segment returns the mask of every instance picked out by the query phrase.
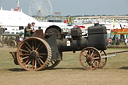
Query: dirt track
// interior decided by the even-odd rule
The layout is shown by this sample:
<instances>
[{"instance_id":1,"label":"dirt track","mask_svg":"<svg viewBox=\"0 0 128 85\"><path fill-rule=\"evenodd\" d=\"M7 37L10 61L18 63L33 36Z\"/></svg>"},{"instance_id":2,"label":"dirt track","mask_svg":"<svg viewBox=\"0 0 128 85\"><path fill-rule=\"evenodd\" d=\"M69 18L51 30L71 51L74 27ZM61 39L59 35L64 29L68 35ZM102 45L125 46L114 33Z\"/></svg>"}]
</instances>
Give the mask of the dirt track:
<instances>
[{"instance_id":1,"label":"dirt track","mask_svg":"<svg viewBox=\"0 0 128 85\"><path fill-rule=\"evenodd\" d=\"M17 49L0 48L0 55L1 53L0 60L0 85L79 85L77 84L82 85L128 85L128 53L124 53L120 54L115 57L113 57L109 58L107 64L103 69L89 70L83 70L81 66L78 59L79 53L80 52L78 52L74 54L71 52L64 53L63 58L63 59L60 63L56 68L50 70L36 71L26 71L24 70L19 66L14 65L13 60L8 52L16 50ZM110 49L106 52L119 51L121 51L117 49ZM120 50L124 50L125 49L123 49Z\"/></svg>"}]
</instances>

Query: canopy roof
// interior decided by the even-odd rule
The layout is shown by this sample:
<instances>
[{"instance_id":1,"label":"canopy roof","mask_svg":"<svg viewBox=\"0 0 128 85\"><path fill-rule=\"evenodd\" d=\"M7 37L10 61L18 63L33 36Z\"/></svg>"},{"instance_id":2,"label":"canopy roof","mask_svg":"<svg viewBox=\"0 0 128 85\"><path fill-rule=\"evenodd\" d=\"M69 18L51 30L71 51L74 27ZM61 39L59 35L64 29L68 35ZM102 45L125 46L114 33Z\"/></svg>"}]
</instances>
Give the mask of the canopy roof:
<instances>
[{"instance_id":1,"label":"canopy roof","mask_svg":"<svg viewBox=\"0 0 128 85\"><path fill-rule=\"evenodd\" d=\"M111 30L111 32L113 35L118 34L128 34L128 28L124 29L115 29Z\"/></svg>"}]
</instances>

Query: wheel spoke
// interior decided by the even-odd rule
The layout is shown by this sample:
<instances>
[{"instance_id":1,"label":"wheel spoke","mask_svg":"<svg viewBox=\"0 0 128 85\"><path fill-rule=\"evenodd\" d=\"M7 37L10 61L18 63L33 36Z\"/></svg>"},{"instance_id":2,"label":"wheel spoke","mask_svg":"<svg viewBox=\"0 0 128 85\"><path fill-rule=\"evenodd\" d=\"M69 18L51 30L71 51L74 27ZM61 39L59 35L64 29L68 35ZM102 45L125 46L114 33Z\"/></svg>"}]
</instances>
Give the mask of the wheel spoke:
<instances>
[{"instance_id":1,"label":"wheel spoke","mask_svg":"<svg viewBox=\"0 0 128 85\"><path fill-rule=\"evenodd\" d=\"M19 50L25 52L29 53L29 51L22 49Z\"/></svg>"},{"instance_id":2,"label":"wheel spoke","mask_svg":"<svg viewBox=\"0 0 128 85\"><path fill-rule=\"evenodd\" d=\"M39 59L37 59L38 62L40 66L43 65L41 64Z\"/></svg>"},{"instance_id":3,"label":"wheel spoke","mask_svg":"<svg viewBox=\"0 0 128 85\"><path fill-rule=\"evenodd\" d=\"M36 48L36 39L35 41L35 50Z\"/></svg>"},{"instance_id":4,"label":"wheel spoke","mask_svg":"<svg viewBox=\"0 0 128 85\"><path fill-rule=\"evenodd\" d=\"M37 67L36 58L35 60L35 69L37 68L36 65Z\"/></svg>"},{"instance_id":5,"label":"wheel spoke","mask_svg":"<svg viewBox=\"0 0 128 85\"><path fill-rule=\"evenodd\" d=\"M90 69L95 69L96 68L98 64L94 61L93 60L89 66L90 66Z\"/></svg>"},{"instance_id":6,"label":"wheel spoke","mask_svg":"<svg viewBox=\"0 0 128 85\"><path fill-rule=\"evenodd\" d=\"M32 50L32 48L28 42L26 40L25 44L26 43L28 47Z\"/></svg>"},{"instance_id":7,"label":"wheel spoke","mask_svg":"<svg viewBox=\"0 0 128 85\"><path fill-rule=\"evenodd\" d=\"M98 57L92 59L96 60L100 60L100 58Z\"/></svg>"},{"instance_id":8,"label":"wheel spoke","mask_svg":"<svg viewBox=\"0 0 128 85\"><path fill-rule=\"evenodd\" d=\"M41 41L40 43L35 50L37 51L41 44Z\"/></svg>"},{"instance_id":9,"label":"wheel spoke","mask_svg":"<svg viewBox=\"0 0 128 85\"><path fill-rule=\"evenodd\" d=\"M28 58L24 64L28 63L29 59Z\"/></svg>"},{"instance_id":10,"label":"wheel spoke","mask_svg":"<svg viewBox=\"0 0 128 85\"><path fill-rule=\"evenodd\" d=\"M42 64L44 64L43 60L40 58L38 59L40 60Z\"/></svg>"},{"instance_id":11,"label":"wheel spoke","mask_svg":"<svg viewBox=\"0 0 128 85\"><path fill-rule=\"evenodd\" d=\"M30 56L30 54L21 54L21 56Z\"/></svg>"},{"instance_id":12,"label":"wheel spoke","mask_svg":"<svg viewBox=\"0 0 128 85\"><path fill-rule=\"evenodd\" d=\"M32 39L32 50L34 50L34 41Z\"/></svg>"},{"instance_id":13,"label":"wheel spoke","mask_svg":"<svg viewBox=\"0 0 128 85\"><path fill-rule=\"evenodd\" d=\"M40 50L43 46L42 44L41 46L38 50L39 52Z\"/></svg>"},{"instance_id":14,"label":"wheel spoke","mask_svg":"<svg viewBox=\"0 0 128 85\"><path fill-rule=\"evenodd\" d=\"M88 50L88 55L90 55L90 50Z\"/></svg>"},{"instance_id":15,"label":"wheel spoke","mask_svg":"<svg viewBox=\"0 0 128 85\"><path fill-rule=\"evenodd\" d=\"M85 69L86 68L90 65L87 64L87 61L86 61L82 63L82 65Z\"/></svg>"},{"instance_id":16,"label":"wheel spoke","mask_svg":"<svg viewBox=\"0 0 128 85\"><path fill-rule=\"evenodd\" d=\"M31 59L26 66L27 68L28 66L31 62Z\"/></svg>"},{"instance_id":17,"label":"wheel spoke","mask_svg":"<svg viewBox=\"0 0 128 85\"><path fill-rule=\"evenodd\" d=\"M94 54L94 50L93 50L90 56L93 56Z\"/></svg>"},{"instance_id":18,"label":"wheel spoke","mask_svg":"<svg viewBox=\"0 0 128 85\"><path fill-rule=\"evenodd\" d=\"M39 58L45 59L47 58L43 56L39 56Z\"/></svg>"},{"instance_id":19,"label":"wheel spoke","mask_svg":"<svg viewBox=\"0 0 128 85\"><path fill-rule=\"evenodd\" d=\"M25 57L22 58L23 60L29 58L29 56Z\"/></svg>"},{"instance_id":20,"label":"wheel spoke","mask_svg":"<svg viewBox=\"0 0 128 85\"><path fill-rule=\"evenodd\" d=\"M48 54L44 53L39 53L40 56L46 56Z\"/></svg>"},{"instance_id":21,"label":"wheel spoke","mask_svg":"<svg viewBox=\"0 0 128 85\"><path fill-rule=\"evenodd\" d=\"M34 70L34 58L32 61L32 67Z\"/></svg>"},{"instance_id":22,"label":"wheel spoke","mask_svg":"<svg viewBox=\"0 0 128 85\"><path fill-rule=\"evenodd\" d=\"M32 51L27 47L25 46L30 53Z\"/></svg>"}]
</instances>

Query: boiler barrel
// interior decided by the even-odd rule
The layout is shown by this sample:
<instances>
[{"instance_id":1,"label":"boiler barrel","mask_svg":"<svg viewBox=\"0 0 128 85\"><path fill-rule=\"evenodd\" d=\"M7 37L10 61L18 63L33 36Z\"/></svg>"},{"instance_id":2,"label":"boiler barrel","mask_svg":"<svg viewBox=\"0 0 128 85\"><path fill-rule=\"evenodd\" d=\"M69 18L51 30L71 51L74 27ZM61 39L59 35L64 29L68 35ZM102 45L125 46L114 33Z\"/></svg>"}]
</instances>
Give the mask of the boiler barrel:
<instances>
[{"instance_id":1,"label":"boiler barrel","mask_svg":"<svg viewBox=\"0 0 128 85\"><path fill-rule=\"evenodd\" d=\"M79 51L85 48L86 47L87 47L88 42L86 38L81 38L83 37L80 38L76 40L65 39L61 40L57 39L57 44L59 51L63 52L64 51Z\"/></svg>"}]
</instances>

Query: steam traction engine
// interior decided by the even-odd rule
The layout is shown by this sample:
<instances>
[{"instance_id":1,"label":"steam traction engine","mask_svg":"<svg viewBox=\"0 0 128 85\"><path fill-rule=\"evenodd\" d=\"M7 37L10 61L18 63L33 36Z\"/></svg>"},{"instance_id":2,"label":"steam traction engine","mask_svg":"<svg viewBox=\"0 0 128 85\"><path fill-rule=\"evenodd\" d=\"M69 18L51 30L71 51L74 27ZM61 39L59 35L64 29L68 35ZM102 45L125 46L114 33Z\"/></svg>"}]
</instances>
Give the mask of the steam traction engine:
<instances>
[{"instance_id":1,"label":"steam traction engine","mask_svg":"<svg viewBox=\"0 0 128 85\"><path fill-rule=\"evenodd\" d=\"M107 36L106 27L104 26L99 26L99 25L97 26L89 27L87 37L82 36L82 30L81 32L80 28L74 28L69 31L71 32L63 32L59 34L52 32L52 31L46 34L43 34L43 30L38 30L34 33L32 37L25 39L18 47L16 52L10 52L12 55L14 59L14 61L16 65L20 65L26 70L39 70L47 68L53 68L59 64L59 63L62 59L62 53L66 51L73 51L75 54L75 51L81 51L80 54L79 60L83 68L88 69L96 69L97 67L101 68L106 64L107 60L107 58L105 57L102 58L101 56L106 56L106 54L104 50L108 49L107 48Z\"/></svg>"}]
</instances>

